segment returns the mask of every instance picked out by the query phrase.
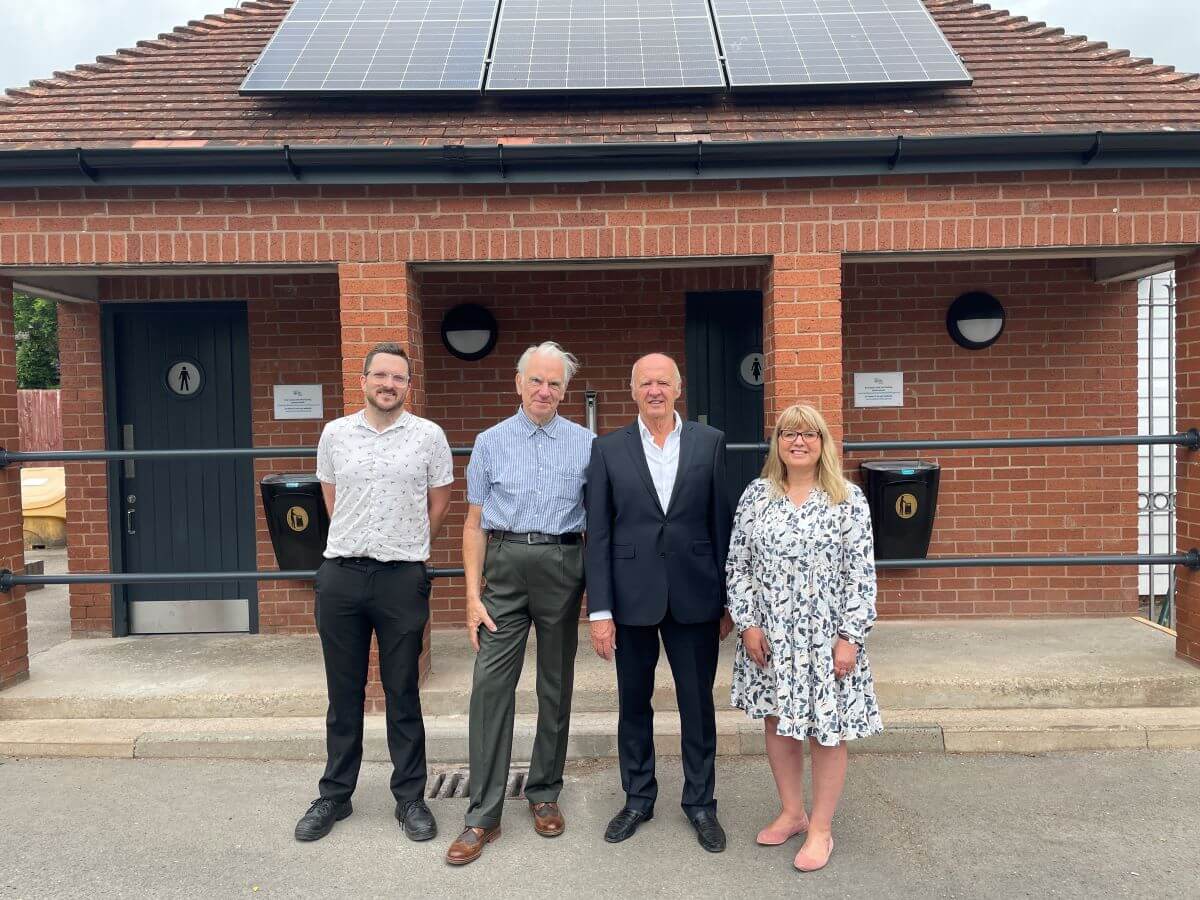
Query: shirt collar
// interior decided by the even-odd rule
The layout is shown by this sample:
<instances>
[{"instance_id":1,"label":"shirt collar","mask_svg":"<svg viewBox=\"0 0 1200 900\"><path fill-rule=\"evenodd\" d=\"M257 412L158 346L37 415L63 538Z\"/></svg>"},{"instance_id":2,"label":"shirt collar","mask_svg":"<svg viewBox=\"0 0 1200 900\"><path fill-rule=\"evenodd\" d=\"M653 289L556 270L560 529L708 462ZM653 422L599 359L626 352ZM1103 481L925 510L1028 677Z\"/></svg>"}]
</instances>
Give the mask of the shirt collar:
<instances>
[{"instance_id":1,"label":"shirt collar","mask_svg":"<svg viewBox=\"0 0 1200 900\"><path fill-rule=\"evenodd\" d=\"M515 417L519 423L524 433L527 437L533 435L540 429L551 438L555 438L555 433L557 429L560 417L556 414L549 422L544 425L540 425L531 419L525 411L523 407L519 407Z\"/></svg>"},{"instance_id":2,"label":"shirt collar","mask_svg":"<svg viewBox=\"0 0 1200 900\"><path fill-rule=\"evenodd\" d=\"M375 434L384 434L396 428L402 428L407 427L411 420L412 415L407 409L403 411L400 417L394 422L382 431L376 431L374 427L367 421L365 413L365 408L357 414L356 420L356 424L370 431Z\"/></svg>"},{"instance_id":3,"label":"shirt collar","mask_svg":"<svg viewBox=\"0 0 1200 900\"><path fill-rule=\"evenodd\" d=\"M643 440L653 440L653 436L639 414L637 418L639 429ZM681 432L682 424L682 420L677 410L674 414L675 425L668 437L677 435Z\"/></svg>"}]
</instances>

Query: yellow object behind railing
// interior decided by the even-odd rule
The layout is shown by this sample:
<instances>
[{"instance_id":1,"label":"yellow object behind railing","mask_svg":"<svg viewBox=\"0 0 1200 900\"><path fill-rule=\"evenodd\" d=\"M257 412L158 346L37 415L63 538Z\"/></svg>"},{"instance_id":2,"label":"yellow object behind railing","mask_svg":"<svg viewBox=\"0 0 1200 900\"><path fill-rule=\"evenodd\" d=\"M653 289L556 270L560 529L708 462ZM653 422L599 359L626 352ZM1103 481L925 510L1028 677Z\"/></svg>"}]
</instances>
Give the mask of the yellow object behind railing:
<instances>
[{"instance_id":1,"label":"yellow object behind railing","mask_svg":"<svg viewBox=\"0 0 1200 900\"><path fill-rule=\"evenodd\" d=\"M61 467L21 468L24 542L26 546L63 546L66 542L66 509L65 470Z\"/></svg>"}]
</instances>

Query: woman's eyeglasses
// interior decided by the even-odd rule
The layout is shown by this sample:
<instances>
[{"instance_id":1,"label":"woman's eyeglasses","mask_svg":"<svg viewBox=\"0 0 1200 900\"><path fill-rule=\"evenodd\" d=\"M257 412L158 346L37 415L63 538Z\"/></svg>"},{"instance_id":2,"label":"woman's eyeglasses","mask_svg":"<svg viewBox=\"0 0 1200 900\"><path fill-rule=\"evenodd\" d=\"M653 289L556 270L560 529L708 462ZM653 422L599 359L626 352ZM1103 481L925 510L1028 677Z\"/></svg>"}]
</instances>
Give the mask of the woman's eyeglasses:
<instances>
[{"instance_id":1,"label":"woman's eyeglasses","mask_svg":"<svg viewBox=\"0 0 1200 900\"><path fill-rule=\"evenodd\" d=\"M784 430L777 433L782 443L794 443L799 437L806 442L812 442L817 440L820 436L820 432L816 431L806 431Z\"/></svg>"}]
</instances>

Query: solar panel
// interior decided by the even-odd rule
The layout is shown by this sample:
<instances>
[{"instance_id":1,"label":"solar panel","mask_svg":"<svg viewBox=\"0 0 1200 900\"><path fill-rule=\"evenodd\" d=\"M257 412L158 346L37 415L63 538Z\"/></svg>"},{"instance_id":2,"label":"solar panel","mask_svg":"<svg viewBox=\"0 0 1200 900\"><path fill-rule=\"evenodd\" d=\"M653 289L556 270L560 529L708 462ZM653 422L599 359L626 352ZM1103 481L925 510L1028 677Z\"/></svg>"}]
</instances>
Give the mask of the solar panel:
<instances>
[{"instance_id":1,"label":"solar panel","mask_svg":"<svg viewBox=\"0 0 1200 900\"><path fill-rule=\"evenodd\" d=\"M711 0L731 87L885 84L970 83L971 78L921 0Z\"/></svg>"},{"instance_id":2,"label":"solar panel","mask_svg":"<svg viewBox=\"0 0 1200 900\"><path fill-rule=\"evenodd\" d=\"M297 0L241 86L243 93L431 91L479 91L482 87L484 65L499 0Z\"/></svg>"},{"instance_id":3,"label":"solar panel","mask_svg":"<svg viewBox=\"0 0 1200 900\"><path fill-rule=\"evenodd\" d=\"M503 0L486 87L487 91L725 88L725 82L717 52L716 39L706 0Z\"/></svg>"}]
</instances>

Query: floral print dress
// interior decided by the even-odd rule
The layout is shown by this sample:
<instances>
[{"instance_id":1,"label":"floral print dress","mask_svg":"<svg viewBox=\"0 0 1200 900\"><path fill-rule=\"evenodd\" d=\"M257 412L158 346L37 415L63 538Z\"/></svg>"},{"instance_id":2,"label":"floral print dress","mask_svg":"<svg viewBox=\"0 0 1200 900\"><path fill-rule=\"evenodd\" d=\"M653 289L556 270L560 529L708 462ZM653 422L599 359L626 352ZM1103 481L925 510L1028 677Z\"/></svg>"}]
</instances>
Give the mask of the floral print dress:
<instances>
[{"instance_id":1,"label":"floral print dress","mask_svg":"<svg viewBox=\"0 0 1200 900\"><path fill-rule=\"evenodd\" d=\"M851 484L848 499L832 507L826 493L816 486L799 507L786 496L776 496L767 481L758 478L749 485L739 502L727 562L728 609L739 633L750 627L761 627L767 636L771 654L765 669L756 666L739 641L734 666L731 703L755 719L778 716L777 734L801 739L812 737L826 747L878 733L883 728L864 642L875 619L876 586L870 513L861 489ZM841 680L834 677L832 648L840 632L861 646L855 671Z\"/></svg>"}]
</instances>

